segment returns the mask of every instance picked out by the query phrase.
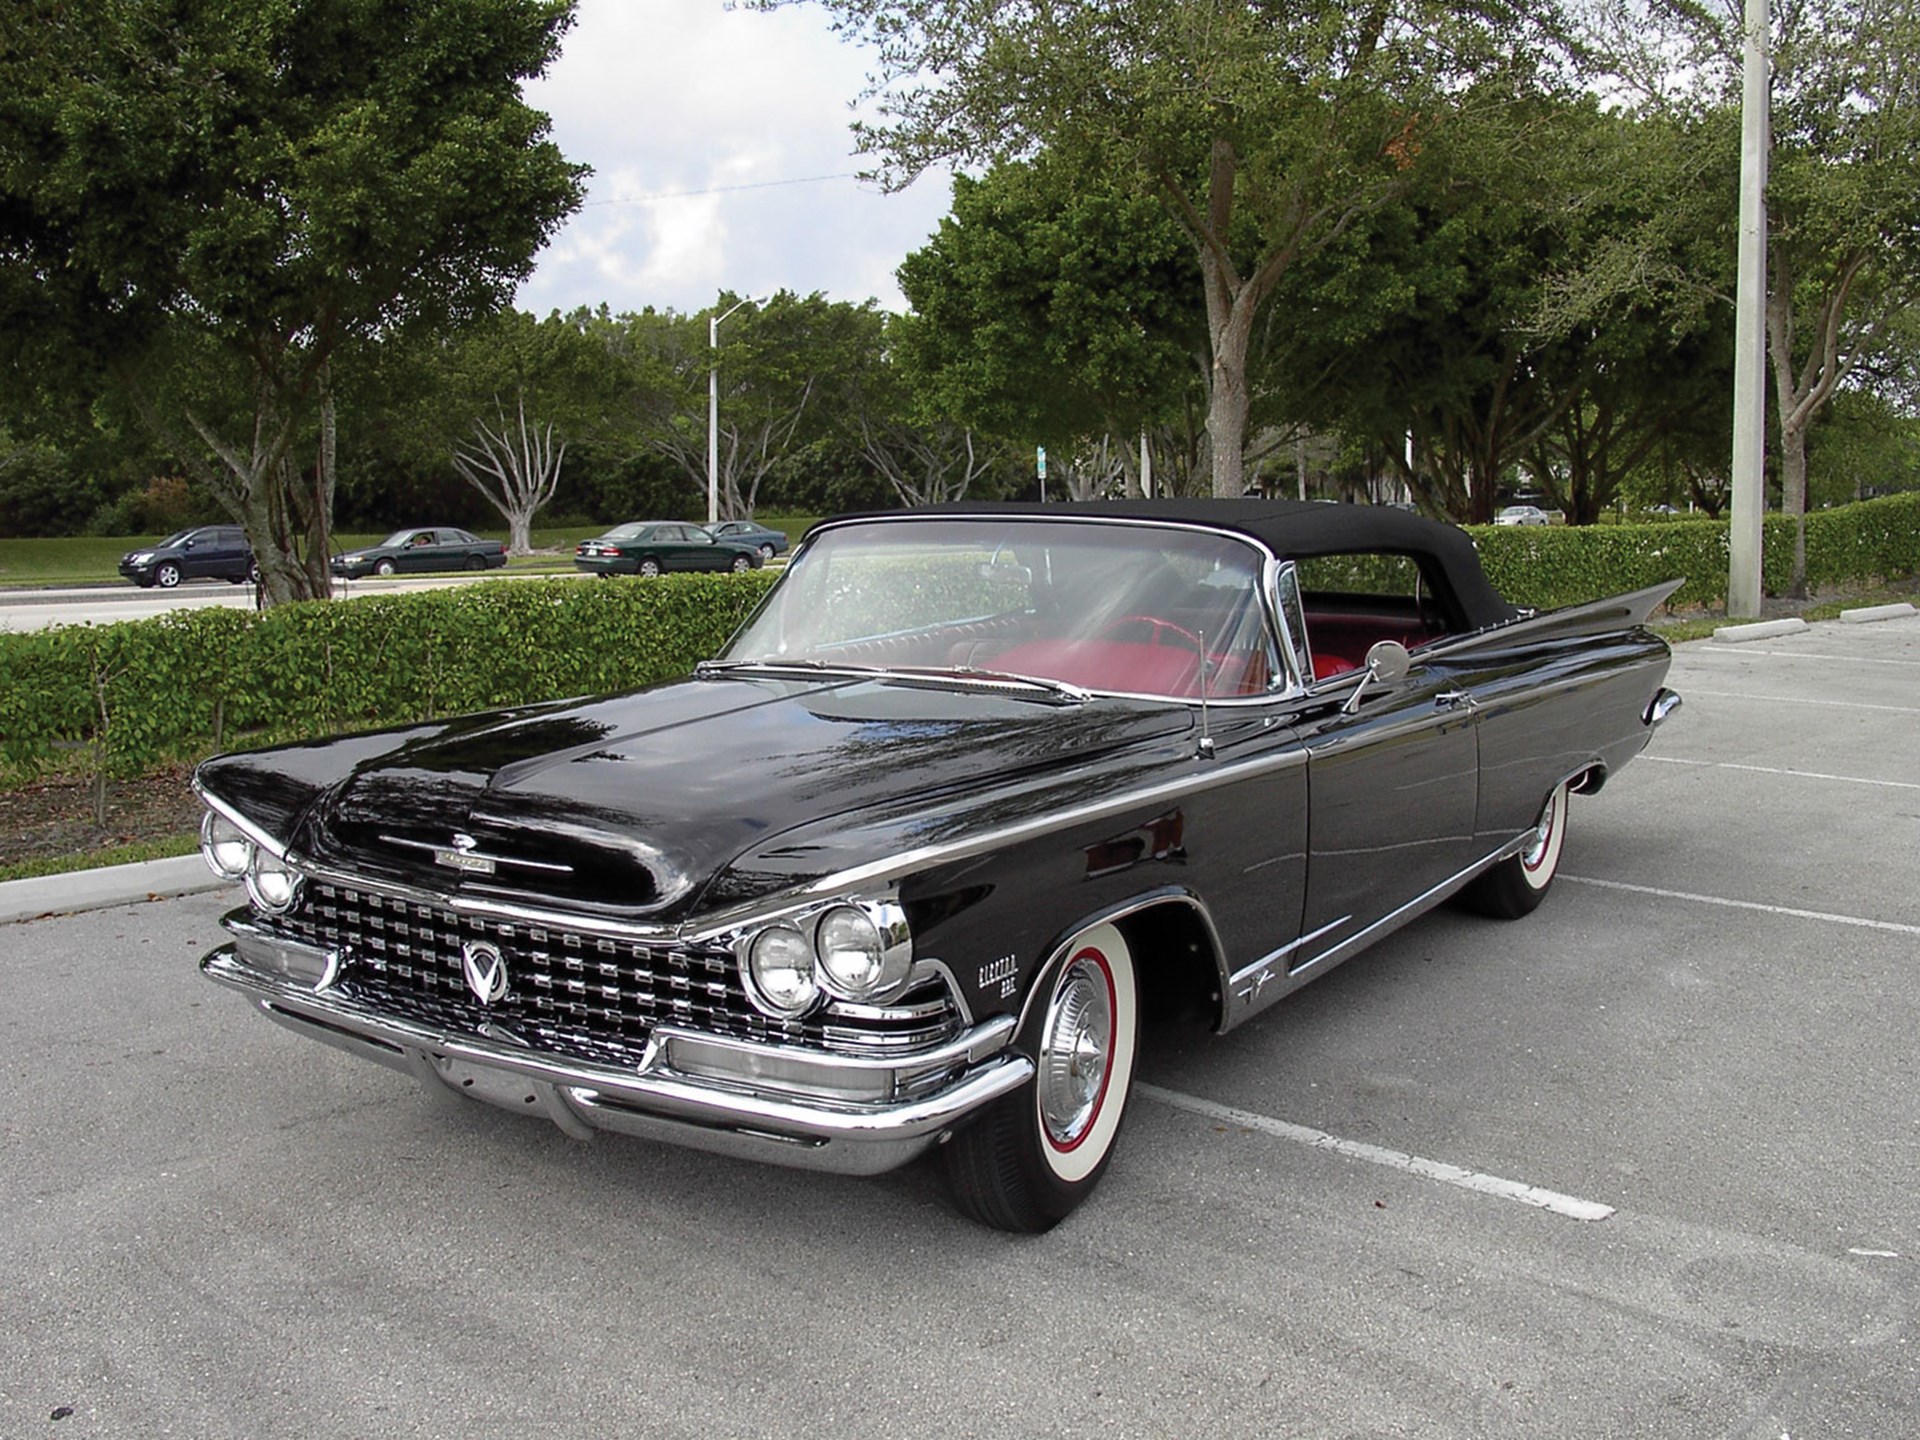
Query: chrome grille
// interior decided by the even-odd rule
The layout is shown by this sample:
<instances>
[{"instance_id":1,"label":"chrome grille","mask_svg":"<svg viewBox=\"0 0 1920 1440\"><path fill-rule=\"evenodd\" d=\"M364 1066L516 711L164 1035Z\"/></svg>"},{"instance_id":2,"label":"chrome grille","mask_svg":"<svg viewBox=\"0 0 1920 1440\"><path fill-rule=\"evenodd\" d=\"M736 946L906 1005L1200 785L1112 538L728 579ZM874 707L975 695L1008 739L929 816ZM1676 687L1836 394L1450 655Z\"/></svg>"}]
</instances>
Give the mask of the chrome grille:
<instances>
[{"instance_id":1,"label":"chrome grille","mask_svg":"<svg viewBox=\"0 0 1920 1440\"><path fill-rule=\"evenodd\" d=\"M942 1042L959 1032L960 1016L944 985L932 981L889 1006L832 1005L805 1020L778 1020L762 1014L747 998L730 949L664 945L465 914L430 902L309 880L294 910L281 917L255 916L263 928L343 954L344 960L332 993L379 1013L454 1032L506 1031L528 1044L603 1064L637 1064L656 1025L665 1024L741 1040L802 1045L858 1054L901 1054ZM493 944L506 959L509 993L485 1006L467 988L462 969L461 946L482 940Z\"/></svg>"}]
</instances>

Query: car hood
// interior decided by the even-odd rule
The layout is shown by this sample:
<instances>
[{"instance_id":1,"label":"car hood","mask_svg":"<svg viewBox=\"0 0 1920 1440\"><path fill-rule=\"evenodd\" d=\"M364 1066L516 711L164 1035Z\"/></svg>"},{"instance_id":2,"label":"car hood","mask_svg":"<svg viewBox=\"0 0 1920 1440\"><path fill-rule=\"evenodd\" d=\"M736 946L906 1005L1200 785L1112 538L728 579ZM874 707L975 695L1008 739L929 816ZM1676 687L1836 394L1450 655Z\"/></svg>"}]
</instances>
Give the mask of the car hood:
<instances>
[{"instance_id":1,"label":"car hood","mask_svg":"<svg viewBox=\"0 0 1920 1440\"><path fill-rule=\"evenodd\" d=\"M879 679L816 681L732 676L690 679L607 699L392 735L389 747L365 736L336 741L345 773L321 785L330 745L227 757L202 767L202 788L269 823L247 795L278 809L298 853L337 870L452 893L676 922L699 910L702 893L742 855L834 818L945 804L1192 729L1187 707L1167 702L1102 698L1069 705L971 688ZM306 796L296 806L275 780L307 778ZM723 887L729 904L744 899L737 879Z\"/></svg>"}]
</instances>

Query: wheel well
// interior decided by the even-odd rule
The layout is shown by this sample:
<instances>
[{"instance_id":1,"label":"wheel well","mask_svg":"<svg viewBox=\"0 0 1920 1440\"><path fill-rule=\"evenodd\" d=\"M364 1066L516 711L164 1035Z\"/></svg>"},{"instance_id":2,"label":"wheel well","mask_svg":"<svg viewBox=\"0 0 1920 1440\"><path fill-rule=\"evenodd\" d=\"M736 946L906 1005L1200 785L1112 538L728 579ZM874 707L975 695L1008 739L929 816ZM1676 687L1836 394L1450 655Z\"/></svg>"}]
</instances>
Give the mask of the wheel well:
<instances>
[{"instance_id":1,"label":"wheel well","mask_svg":"<svg viewBox=\"0 0 1920 1440\"><path fill-rule=\"evenodd\" d=\"M1598 793L1606 782L1608 771L1603 762L1595 761L1583 771L1572 777L1569 783L1570 793L1588 795Z\"/></svg>"},{"instance_id":2,"label":"wheel well","mask_svg":"<svg viewBox=\"0 0 1920 1440\"><path fill-rule=\"evenodd\" d=\"M1181 900L1167 900L1133 913L1116 922L1133 953L1144 1026L1169 1023L1217 1025L1220 1017L1220 965L1211 928L1197 904Z\"/></svg>"}]
</instances>

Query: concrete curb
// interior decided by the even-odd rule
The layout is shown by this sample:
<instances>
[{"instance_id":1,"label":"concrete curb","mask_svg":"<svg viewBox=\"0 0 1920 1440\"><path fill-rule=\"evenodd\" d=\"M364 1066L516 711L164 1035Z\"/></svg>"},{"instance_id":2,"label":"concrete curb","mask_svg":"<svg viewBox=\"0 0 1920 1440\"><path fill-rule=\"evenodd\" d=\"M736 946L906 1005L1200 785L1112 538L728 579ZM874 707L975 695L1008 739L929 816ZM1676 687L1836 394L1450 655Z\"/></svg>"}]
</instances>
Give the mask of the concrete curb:
<instances>
[{"instance_id":1,"label":"concrete curb","mask_svg":"<svg viewBox=\"0 0 1920 1440\"><path fill-rule=\"evenodd\" d=\"M0 882L0 924L15 923L55 914L73 913L195 893L238 887L214 877L201 857L197 854L5 882Z\"/></svg>"},{"instance_id":2,"label":"concrete curb","mask_svg":"<svg viewBox=\"0 0 1920 1440\"><path fill-rule=\"evenodd\" d=\"M1912 617L1920 613L1913 605L1903 602L1842 611L1839 617L1841 622L1851 624L1869 623L1893 619Z\"/></svg>"},{"instance_id":3,"label":"concrete curb","mask_svg":"<svg viewBox=\"0 0 1920 1440\"><path fill-rule=\"evenodd\" d=\"M1740 643L1771 638L1803 632L1811 628L1807 622L1799 617L1718 627L1711 636L1714 641L1724 643Z\"/></svg>"}]
</instances>

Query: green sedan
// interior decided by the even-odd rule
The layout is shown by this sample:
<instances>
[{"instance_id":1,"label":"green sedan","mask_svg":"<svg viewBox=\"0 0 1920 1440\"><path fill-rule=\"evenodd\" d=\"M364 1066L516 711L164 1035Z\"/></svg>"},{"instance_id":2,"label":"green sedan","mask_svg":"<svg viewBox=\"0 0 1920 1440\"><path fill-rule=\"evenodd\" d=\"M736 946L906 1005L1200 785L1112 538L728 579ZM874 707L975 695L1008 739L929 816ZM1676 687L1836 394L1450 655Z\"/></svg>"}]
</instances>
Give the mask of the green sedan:
<instances>
[{"instance_id":1,"label":"green sedan","mask_svg":"<svg viewBox=\"0 0 1920 1440\"><path fill-rule=\"evenodd\" d=\"M717 539L700 526L681 522L636 522L618 525L603 535L580 543L575 549L575 567L607 578L618 574L654 576L673 571L722 571L743 572L763 564L759 549L753 545Z\"/></svg>"}]
</instances>

